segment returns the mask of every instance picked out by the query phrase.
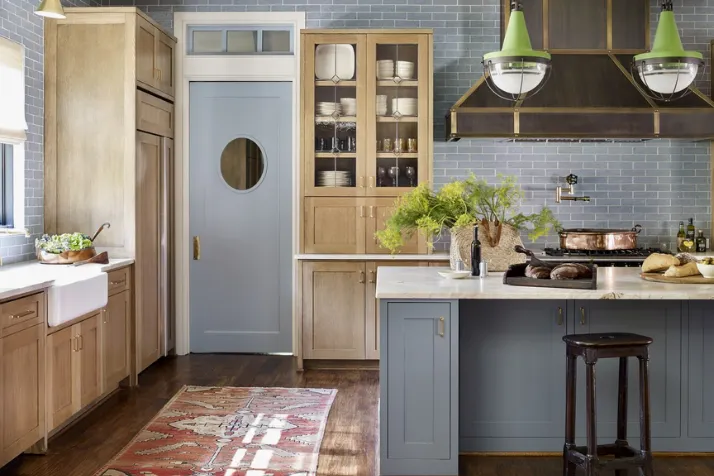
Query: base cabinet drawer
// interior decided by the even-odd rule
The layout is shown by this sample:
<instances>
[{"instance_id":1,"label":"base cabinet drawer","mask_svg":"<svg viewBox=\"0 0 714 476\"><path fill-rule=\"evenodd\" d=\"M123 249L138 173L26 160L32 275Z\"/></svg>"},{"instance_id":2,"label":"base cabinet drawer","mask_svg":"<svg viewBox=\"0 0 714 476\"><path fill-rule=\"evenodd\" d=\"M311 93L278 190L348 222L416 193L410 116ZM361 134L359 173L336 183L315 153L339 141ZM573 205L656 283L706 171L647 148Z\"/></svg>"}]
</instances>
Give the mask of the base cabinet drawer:
<instances>
[{"instance_id":1,"label":"base cabinet drawer","mask_svg":"<svg viewBox=\"0 0 714 476\"><path fill-rule=\"evenodd\" d=\"M0 339L2 363L0 367L1 391L2 399L0 403L2 431L0 437L2 448L0 459L0 465L5 464L42 438L45 431L45 365L44 360L45 348L44 325L37 325Z\"/></svg>"}]
</instances>

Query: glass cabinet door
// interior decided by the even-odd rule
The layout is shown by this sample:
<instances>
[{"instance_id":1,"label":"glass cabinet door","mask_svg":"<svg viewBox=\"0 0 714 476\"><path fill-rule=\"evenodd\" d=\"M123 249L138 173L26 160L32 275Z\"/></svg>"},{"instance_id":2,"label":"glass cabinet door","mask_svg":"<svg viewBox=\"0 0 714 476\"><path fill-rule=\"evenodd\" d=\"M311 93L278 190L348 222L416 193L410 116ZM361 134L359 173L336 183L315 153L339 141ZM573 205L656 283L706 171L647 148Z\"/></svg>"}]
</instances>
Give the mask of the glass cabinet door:
<instances>
[{"instance_id":1,"label":"glass cabinet door","mask_svg":"<svg viewBox=\"0 0 714 476\"><path fill-rule=\"evenodd\" d=\"M367 169L368 195L395 196L412 189L421 181L426 181L428 176L428 155L430 148L430 121L429 94L430 72L428 34L385 34L368 36L367 75L367 104L368 128L367 146L368 150Z\"/></svg>"},{"instance_id":2,"label":"glass cabinet door","mask_svg":"<svg viewBox=\"0 0 714 476\"><path fill-rule=\"evenodd\" d=\"M347 196L364 195L366 186L365 169L365 151L366 133L364 125L365 117L365 78L366 39L364 35L352 35L344 34L334 35L326 34L310 36L303 46L305 51L303 95L305 147L305 193L312 196Z\"/></svg>"}]
</instances>

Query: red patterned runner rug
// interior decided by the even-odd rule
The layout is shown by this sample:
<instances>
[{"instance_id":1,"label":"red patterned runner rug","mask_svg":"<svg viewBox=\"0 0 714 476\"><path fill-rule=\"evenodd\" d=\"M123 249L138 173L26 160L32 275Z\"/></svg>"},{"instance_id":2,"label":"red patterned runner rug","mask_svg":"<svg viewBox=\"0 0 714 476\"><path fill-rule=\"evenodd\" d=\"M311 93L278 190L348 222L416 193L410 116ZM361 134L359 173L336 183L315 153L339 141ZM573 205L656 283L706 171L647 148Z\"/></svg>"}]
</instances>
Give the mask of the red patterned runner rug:
<instances>
[{"instance_id":1,"label":"red patterned runner rug","mask_svg":"<svg viewBox=\"0 0 714 476\"><path fill-rule=\"evenodd\" d=\"M317 469L319 450L324 433L329 412L337 391L330 389L238 387L210 387L184 386L172 399L117 456L95 476L313 476Z\"/></svg>"}]
</instances>

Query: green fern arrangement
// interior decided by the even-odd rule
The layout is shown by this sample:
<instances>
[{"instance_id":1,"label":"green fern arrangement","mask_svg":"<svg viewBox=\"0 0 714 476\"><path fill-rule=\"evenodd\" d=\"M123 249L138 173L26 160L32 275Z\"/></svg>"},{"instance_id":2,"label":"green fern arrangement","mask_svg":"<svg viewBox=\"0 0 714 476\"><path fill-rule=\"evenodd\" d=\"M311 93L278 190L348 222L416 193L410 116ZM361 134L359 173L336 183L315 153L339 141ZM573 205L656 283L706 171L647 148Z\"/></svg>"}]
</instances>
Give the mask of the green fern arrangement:
<instances>
[{"instance_id":1,"label":"green fern arrangement","mask_svg":"<svg viewBox=\"0 0 714 476\"><path fill-rule=\"evenodd\" d=\"M438 192L434 192L424 183L398 198L395 203L395 209L391 217L387 220L385 228L375 234L381 246L395 253L418 231L426 236L428 245L433 248L433 242L439 238L444 230L473 225L480 221L493 222L497 225L502 224L510 225L521 231L527 231L530 239L534 240L549 233L553 229L557 230L562 227L550 209L544 206L538 213L526 215L517 211L525 194L514 177L499 175L500 185L490 185L483 179L478 179L472 174L469 178L444 185Z\"/></svg>"}]
</instances>

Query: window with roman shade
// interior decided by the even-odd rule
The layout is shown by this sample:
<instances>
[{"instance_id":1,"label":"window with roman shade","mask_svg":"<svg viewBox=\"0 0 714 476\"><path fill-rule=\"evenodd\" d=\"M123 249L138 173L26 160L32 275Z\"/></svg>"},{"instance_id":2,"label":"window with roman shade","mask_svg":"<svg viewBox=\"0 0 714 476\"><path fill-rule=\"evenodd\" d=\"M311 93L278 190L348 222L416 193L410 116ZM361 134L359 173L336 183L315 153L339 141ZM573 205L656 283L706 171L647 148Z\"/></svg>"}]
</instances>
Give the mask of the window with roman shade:
<instances>
[{"instance_id":1,"label":"window with roman shade","mask_svg":"<svg viewBox=\"0 0 714 476\"><path fill-rule=\"evenodd\" d=\"M22 45L4 38L0 37L0 143L11 144L19 144L26 140L27 124L25 118L25 106L24 61L25 53Z\"/></svg>"}]
</instances>

